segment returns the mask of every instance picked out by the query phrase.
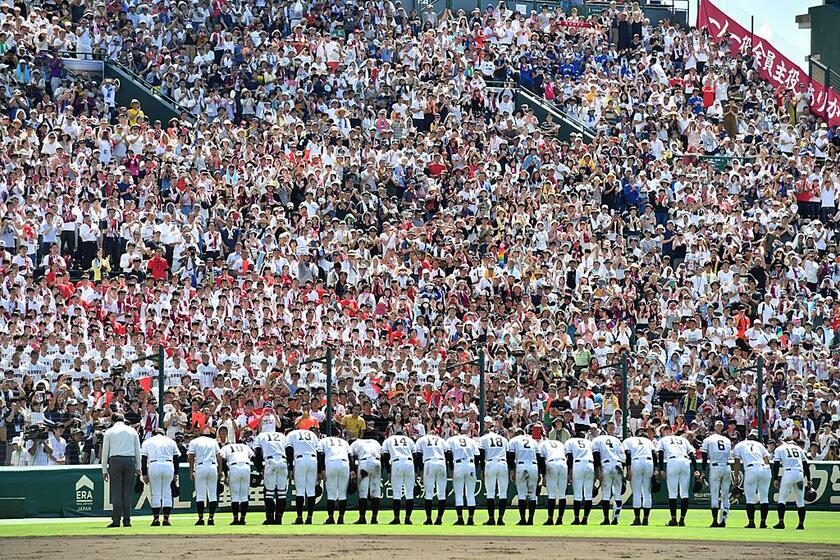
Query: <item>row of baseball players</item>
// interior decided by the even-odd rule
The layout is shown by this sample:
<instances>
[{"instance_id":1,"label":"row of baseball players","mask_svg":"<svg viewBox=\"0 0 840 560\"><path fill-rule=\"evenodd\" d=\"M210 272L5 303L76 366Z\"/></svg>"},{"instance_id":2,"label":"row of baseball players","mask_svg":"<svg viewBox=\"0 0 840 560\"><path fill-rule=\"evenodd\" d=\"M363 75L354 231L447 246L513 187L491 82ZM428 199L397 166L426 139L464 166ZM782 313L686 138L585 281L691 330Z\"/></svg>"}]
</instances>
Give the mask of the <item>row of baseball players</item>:
<instances>
[{"instance_id":1,"label":"row of baseball players","mask_svg":"<svg viewBox=\"0 0 840 560\"><path fill-rule=\"evenodd\" d=\"M626 480L632 487L633 525L648 525L652 501L652 488L662 474L666 479L671 517L670 526L684 526L692 475L710 485L712 527L724 527L728 516L731 479L743 482L749 528L755 528L756 504L760 511L760 527L766 527L771 479L779 489L777 528L784 528L785 505L792 493L799 513L798 529L804 529L806 484L810 486L810 474L804 451L790 441L776 447L773 458L754 435L734 446L722 433L724 424L717 422L714 432L701 443L702 466L697 465L693 446L684 437L672 434L669 425L661 426L659 440L653 442L641 432L622 441L614 435L616 426L609 422L606 433L591 440L574 437L565 442L544 439L537 441L523 432L510 439L490 431L476 440L463 433L446 439L429 433L415 441L404 435L393 435L380 444L374 439L361 438L350 444L339 437L319 437L315 432L299 429L287 433L261 432L250 446L242 443L218 445L228 438L222 427L216 437L210 431L190 441L186 454L196 493L198 525L204 525L205 501L209 509L208 524L212 524L218 501L218 483L226 476L232 500L233 524L244 524L248 508L252 464L263 475L265 524L282 524L290 478L295 481L296 524L311 524L316 497L317 479L323 478L327 501L327 524L343 523L350 483L358 488L359 515L356 524L365 524L370 509L370 523L377 523L382 489L382 472L389 474L393 492L393 524L405 523L411 524L417 471L421 472L424 488L425 524L441 524L447 497L447 476L451 474L458 525L474 525L478 472L483 472L488 518L484 525L504 525L509 480L516 482L520 526L533 524L540 481L547 488L547 525L562 524L565 510L567 483L572 482L574 525L586 525L590 513L595 479L601 482L602 525L618 524ZM152 525L158 525L161 509L167 526L180 451L176 443L160 432L142 444L143 475L151 487Z\"/></svg>"}]
</instances>

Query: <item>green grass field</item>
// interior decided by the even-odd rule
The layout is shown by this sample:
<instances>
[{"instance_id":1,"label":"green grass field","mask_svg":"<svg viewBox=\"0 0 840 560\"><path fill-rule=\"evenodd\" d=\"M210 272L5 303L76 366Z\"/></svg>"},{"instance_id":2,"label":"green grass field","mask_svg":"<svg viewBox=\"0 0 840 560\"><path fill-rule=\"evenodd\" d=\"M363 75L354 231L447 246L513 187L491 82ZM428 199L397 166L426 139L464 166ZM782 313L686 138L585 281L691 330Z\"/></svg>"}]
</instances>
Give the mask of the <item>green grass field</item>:
<instances>
[{"instance_id":1,"label":"green grass field","mask_svg":"<svg viewBox=\"0 0 840 560\"><path fill-rule=\"evenodd\" d=\"M115 535L242 535L253 534L282 536L287 535L353 536L366 535L437 537L479 536L484 537L555 537L669 539L708 541L773 542L840 545L840 512L808 512L805 531L796 531L796 511L788 512L786 518L787 530L744 529L747 520L743 511L736 511L730 516L728 527L721 529L709 528L709 512L702 510L689 511L686 527L665 527L669 516L666 510L654 510L648 527L631 527L632 511L623 511L620 525L604 527L599 525L602 518L600 510L593 511L588 526L570 526L571 512L567 511L563 526L543 526L545 511L536 511L535 526L517 526L518 512L509 510L506 516L507 525L503 527L483 526L486 516L484 510L476 513L477 526L453 526L455 512L447 512L443 526L423 526L425 511L415 510L412 519L414 525L387 526L392 517L391 511L380 512L380 525L363 525L323 526L326 513L316 512L313 526L291 526L295 514L286 513L283 526L262 526L262 512L249 512L247 526L230 526L231 513L217 514L215 526L193 526L197 516L189 514L173 515L171 527L149 527L150 516L134 517L132 528L105 529L108 519L24 519L0 521L0 537L110 536ZM351 523L357 519L357 512L348 512L346 520ZM769 520L771 527L776 521L776 513L771 510Z\"/></svg>"}]
</instances>

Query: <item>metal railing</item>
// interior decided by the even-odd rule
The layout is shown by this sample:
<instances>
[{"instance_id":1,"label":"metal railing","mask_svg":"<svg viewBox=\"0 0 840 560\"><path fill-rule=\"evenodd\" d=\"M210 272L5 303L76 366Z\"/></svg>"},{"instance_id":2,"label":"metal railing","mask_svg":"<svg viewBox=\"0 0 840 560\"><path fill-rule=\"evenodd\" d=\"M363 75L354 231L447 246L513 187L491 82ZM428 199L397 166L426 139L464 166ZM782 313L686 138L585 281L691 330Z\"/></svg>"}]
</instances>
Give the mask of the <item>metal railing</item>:
<instances>
[{"instance_id":1,"label":"metal railing","mask_svg":"<svg viewBox=\"0 0 840 560\"><path fill-rule=\"evenodd\" d=\"M811 55L807 56L809 71L809 76L817 82L840 93L840 75L829 66L823 63L818 59Z\"/></svg>"}]
</instances>

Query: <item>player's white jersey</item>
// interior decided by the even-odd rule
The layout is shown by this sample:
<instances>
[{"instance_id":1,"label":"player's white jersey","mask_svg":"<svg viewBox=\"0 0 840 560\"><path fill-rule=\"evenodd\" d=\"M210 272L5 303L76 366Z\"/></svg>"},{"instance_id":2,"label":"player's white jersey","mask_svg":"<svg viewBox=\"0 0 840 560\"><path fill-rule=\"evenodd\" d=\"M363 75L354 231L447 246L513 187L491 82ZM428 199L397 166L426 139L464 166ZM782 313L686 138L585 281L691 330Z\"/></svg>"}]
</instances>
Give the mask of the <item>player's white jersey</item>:
<instances>
[{"instance_id":1,"label":"player's white jersey","mask_svg":"<svg viewBox=\"0 0 840 560\"><path fill-rule=\"evenodd\" d=\"M452 455L454 461L473 461L475 457L479 454L479 450L478 445L474 439L466 435L461 434L450 437L447 441L446 444Z\"/></svg>"},{"instance_id":2,"label":"player's white jersey","mask_svg":"<svg viewBox=\"0 0 840 560\"><path fill-rule=\"evenodd\" d=\"M731 441L728 437L715 433L704 439L700 450L708 455L708 462L720 464L728 463L731 452Z\"/></svg>"},{"instance_id":3,"label":"player's white jersey","mask_svg":"<svg viewBox=\"0 0 840 560\"><path fill-rule=\"evenodd\" d=\"M141 454L147 457L149 462L162 461L172 461L174 457L180 455L179 449L175 441L170 438L163 435L155 435L150 438L145 440L141 446Z\"/></svg>"},{"instance_id":4,"label":"player's white jersey","mask_svg":"<svg viewBox=\"0 0 840 560\"><path fill-rule=\"evenodd\" d=\"M509 448L509 441L504 437L492 432L489 432L480 438L478 443L480 450L484 450L484 459L486 463L497 462L506 462L507 452Z\"/></svg>"},{"instance_id":5,"label":"player's white jersey","mask_svg":"<svg viewBox=\"0 0 840 560\"><path fill-rule=\"evenodd\" d=\"M566 462L566 453L565 444L559 440L547 439L543 439L538 444L538 454L548 463L559 461Z\"/></svg>"},{"instance_id":6,"label":"player's white jersey","mask_svg":"<svg viewBox=\"0 0 840 560\"><path fill-rule=\"evenodd\" d=\"M424 462L430 461L439 462L445 462L445 452L447 448L446 440L434 434L428 434L418 438L415 444L417 452L421 453Z\"/></svg>"},{"instance_id":7,"label":"player's white jersey","mask_svg":"<svg viewBox=\"0 0 840 560\"><path fill-rule=\"evenodd\" d=\"M803 462L806 458L805 452L798 446L792 443L784 443L775 449L773 456L773 461L781 463L783 469L803 470Z\"/></svg>"},{"instance_id":8,"label":"player's white jersey","mask_svg":"<svg viewBox=\"0 0 840 560\"><path fill-rule=\"evenodd\" d=\"M592 440L592 451L600 453L601 463L619 464L623 464L625 459L625 454L621 442L617 437L610 435L600 435Z\"/></svg>"},{"instance_id":9,"label":"player's white jersey","mask_svg":"<svg viewBox=\"0 0 840 560\"><path fill-rule=\"evenodd\" d=\"M398 460L413 459L413 455L416 451L416 447L411 438L405 435L394 435L389 437L383 442L382 449L382 453L388 453L392 462Z\"/></svg>"},{"instance_id":10,"label":"player's white jersey","mask_svg":"<svg viewBox=\"0 0 840 560\"><path fill-rule=\"evenodd\" d=\"M220 452L222 457L228 464L243 463L249 463L254 454L252 449L247 445L239 443L234 443L223 446Z\"/></svg>"},{"instance_id":11,"label":"player's white jersey","mask_svg":"<svg viewBox=\"0 0 840 560\"><path fill-rule=\"evenodd\" d=\"M565 442L566 453L572 455L574 461L589 461L593 460L593 453L592 444L589 440L581 438L571 438Z\"/></svg>"},{"instance_id":12,"label":"player's white jersey","mask_svg":"<svg viewBox=\"0 0 840 560\"><path fill-rule=\"evenodd\" d=\"M350 451L356 458L360 462L367 459L371 459L379 461L381 457L382 449L381 445L375 440L371 439L356 439L350 447Z\"/></svg>"},{"instance_id":13,"label":"player's white jersey","mask_svg":"<svg viewBox=\"0 0 840 560\"><path fill-rule=\"evenodd\" d=\"M349 461L350 446L345 440L337 437L327 437L321 439L318 443L318 451L323 453L325 463L332 461Z\"/></svg>"},{"instance_id":14,"label":"player's white jersey","mask_svg":"<svg viewBox=\"0 0 840 560\"><path fill-rule=\"evenodd\" d=\"M649 458L651 458L656 449L650 439L634 436L626 439L623 443L623 449L630 453L630 457L631 461Z\"/></svg>"},{"instance_id":15,"label":"player's white jersey","mask_svg":"<svg viewBox=\"0 0 840 560\"><path fill-rule=\"evenodd\" d=\"M537 444L531 436L527 435L520 435L513 438L509 441L509 450L515 454L515 461L518 463L537 463Z\"/></svg>"},{"instance_id":16,"label":"player's white jersey","mask_svg":"<svg viewBox=\"0 0 840 560\"><path fill-rule=\"evenodd\" d=\"M756 441L747 440L737 443L732 451L733 457L738 459L745 465L758 464L765 465L765 458L769 458L769 454L765 446L761 443Z\"/></svg>"},{"instance_id":17,"label":"player's white jersey","mask_svg":"<svg viewBox=\"0 0 840 560\"><path fill-rule=\"evenodd\" d=\"M287 437L288 443L293 449L295 457L307 455L312 456L316 455L318 447L318 437L312 431L298 429L290 432Z\"/></svg>"},{"instance_id":18,"label":"player's white jersey","mask_svg":"<svg viewBox=\"0 0 840 560\"><path fill-rule=\"evenodd\" d=\"M209 463L215 463L217 455L221 452L218 443L215 439L207 436L201 436L190 441L187 452L188 455L193 455L196 464Z\"/></svg>"},{"instance_id":19,"label":"player's white jersey","mask_svg":"<svg viewBox=\"0 0 840 560\"><path fill-rule=\"evenodd\" d=\"M663 457L665 461L674 458L685 458L690 460L694 450L690 443L684 437L671 435L672 436L666 436L659 440L658 445L659 449L663 452Z\"/></svg>"},{"instance_id":20,"label":"player's white jersey","mask_svg":"<svg viewBox=\"0 0 840 560\"><path fill-rule=\"evenodd\" d=\"M256 436L253 442L253 447L262 449L263 458L276 458L278 459L285 458L286 449L289 445L288 440L285 435L279 432L262 432Z\"/></svg>"}]
</instances>

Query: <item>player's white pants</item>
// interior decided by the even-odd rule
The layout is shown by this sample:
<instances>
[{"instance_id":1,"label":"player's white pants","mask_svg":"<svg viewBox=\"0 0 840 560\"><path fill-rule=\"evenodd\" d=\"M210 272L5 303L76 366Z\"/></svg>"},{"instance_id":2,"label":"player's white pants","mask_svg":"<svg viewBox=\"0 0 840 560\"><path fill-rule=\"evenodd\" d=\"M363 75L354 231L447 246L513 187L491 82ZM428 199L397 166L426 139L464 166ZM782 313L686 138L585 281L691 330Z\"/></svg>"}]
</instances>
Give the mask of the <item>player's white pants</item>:
<instances>
[{"instance_id":1,"label":"player's white pants","mask_svg":"<svg viewBox=\"0 0 840 560\"><path fill-rule=\"evenodd\" d=\"M602 476L601 485L601 501L608 502L613 499L620 502L622 498L623 468L621 464L615 463L605 463L601 469Z\"/></svg>"},{"instance_id":2,"label":"player's white pants","mask_svg":"<svg viewBox=\"0 0 840 560\"><path fill-rule=\"evenodd\" d=\"M381 498L381 490L382 486L381 473L381 465L379 461L372 459L365 459L360 461L358 468L357 478L358 482L358 492L359 498ZM362 476L362 471L366 472L367 476Z\"/></svg>"},{"instance_id":3,"label":"player's white pants","mask_svg":"<svg viewBox=\"0 0 840 560\"><path fill-rule=\"evenodd\" d=\"M795 502L797 507L804 507L805 503L804 495L805 491L805 479L803 471L799 469L785 469L780 482L778 498L778 503L782 504L787 502L791 492L793 492Z\"/></svg>"},{"instance_id":4,"label":"player's white pants","mask_svg":"<svg viewBox=\"0 0 840 560\"><path fill-rule=\"evenodd\" d=\"M195 484L196 502L211 502L218 501L217 491L218 473L216 464L211 463L201 464L195 466Z\"/></svg>"},{"instance_id":5,"label":"player's white pants","mask_svg":"<svg viewBox=\"0 0 840 560\"><path fill-rule=\"evenodd\" d=\"M174 477L174 467L172 462L158 461L148 463L148 473L151 496L151 508L169 507L173 506L171 483Z\"/></svg>"},{"instance_id":6,"label":"player's white pants","mask_svg":"<svg viewBox=\"0 0 840 560\"><path fill-rule=\"evenodd\" d=\"M461 460L461 462L455 462L453 466L453 486L455 497L455 506L464 506L464 497L466 494L466 505L472 507L476 505L475 489L477 483L475 466L472 461Z\"/></svg>"},{"instance_id":7,"label":"player's white pants","mask_svg":"<svg viewBox=\"0 0 840 560\"><path fill-rule=\"evenodd\" d=\"M709 467L710 505L712 509L722 508L725 517L730 509L730 500L729 500L731 481L731 468L727 465L722 466L713 466Z\"/></svg>"},{"instance_id":8,"label":"player's white pants","mask_svg":"<svg viewBox=\"0 0 840 560\"><path fill-rule=\"evenodd\" d=\"M441 461L428 461L424 463L423 475L424 491L424 499L431 500L436 495L439 500L446 500L446 491L447 475L445 462Z\"/></svg>"},{"instance_id":9,"label":"player's white pants","mask_svg":"<svg viewBox=\"0 0 840 560\"><path fill-rule=\"evenodd\" d=\"M763 463L759 463L745 468L744 481L744 486L745 500L747 504L753 504L758 503L765 504L769 504L769 488L772 476L771 470L769 466Z\"/></svg>"},{"instance_id":10,"label":"player's white pants","mask_svg":"<svg viewBox=\"0 0 840 560\"><path fill-rule=\"evenodd\" d=\"M267 498L276 499L285 499L288 486L288 466L286 461L282 459L273 458L265 460L264 473L264 484Z\"/></svg>"},{"instance_id":11,"label":"player's white pants","mask_svg":"<svg viewBox=\"0 0 840 560\"><path fill-rule=\"evenodd\" d=\"M245 502L249 501L250 471L250 465L245 463L230 465L228 475L231 498L231 502Z\"/></svg>"},{"instance_id":12,"label":"player's white pants","mask_svg":"<svg viewBox=\"0 0 840 560\"><path fill-rule=\"evenodd\" d=\"M631 466L631 483L633 498L633 508L643 508L647 509L652 507L651 494L651 489L653 470L653 465L652 460L637 459L632 461Z\"/></svg>"},{"instance_id":13,"label":"player's white pants","mask_svg":"<svg viewBox=\"0 0 840 560\"><path fill-rule=\"evenodd\" d=\"M538 469L536 464L532 463L525 463L523 464L517 464L515 472L515 477L517 492L519 500L532 500L536 499L536 491L538 480Z\"/></svg>"},{"instance_id":14,"label":"player's white pants","mask_svg":"<svg viewBox=\"0 0 840 560\"><path fill-rule=\"evenodd\" d=\"M561 499L565 500L568 482L568 470L566 460L562 460L553 461L546 463L546 486L548 495L548 499L552 500Z\"/></svg>"},{"instance_id":15,"label":"player's white pants","mask_svg":"<svg viewBox=\"0 0 840 560\"><path fill-rule=\"evenodd\" d=\"M326 496L328 500L346 500L350 473L348 461L339 460L337 461L330 461L325 464Z\"/></svg>"},{"instance_id":16,"label":"player's white pants","mask_svg":"<svg viewBox=\"0 0 840 560\"><path fill-rule=\"evenodd\" d=\"M588 500L592 500L594 477L594 466L592 461L584 460L577 460L573 463L572 476L572 487L575 501Z\"/></svg>"},{"instance_id":17,"label":"player's white pants","mask_svg":"<svg viewBox=\"0 0 840 560\"><path fill-rule=\"evenodd\" d=\"M301 497L314 497L317 477L317 461L315 457L304 456L296 459L294 463L294 476L296 496Z\"/></svg>"},{"instance_id":18,"label":"player's white pants","mask_svg":"<svg viewBox=\"0 0 840 560\"><path fill-rule=\"evenodd\" d=\"M507 464L503 461L487 462L484 471L486 499L502 499L506 500L508 496L508 485L509 481Z\"/></svg>"},{"instance_id":19,"label":"player's white pants","mask_svg":"<svg viewBox=\"0 0 840 560\"><path fill-rule=\"evenodd\" d=\"M393 499L398 500L404 495L409 500L414 498L414 486L415 482L414 467L412 460L399 460L391 463L391 479Z\"/></svg>"},{"instance_id":20,"label":"player's white pants","mask_svg":"<svg viewBox=\"0 0 840 560\"><path fill-rule=\"evenodd\" d=\"M666 467L666 476L669 499L685 498L689 498L689 484L691 476L690 467L690 462L688 459L678 458L668 460Z\"/></svg>"}]
</instances>

